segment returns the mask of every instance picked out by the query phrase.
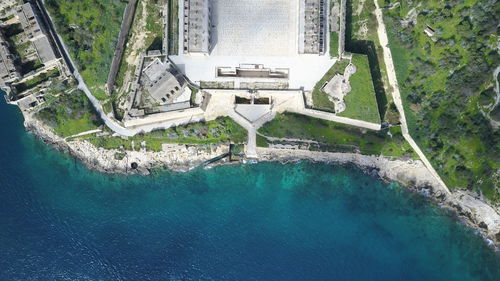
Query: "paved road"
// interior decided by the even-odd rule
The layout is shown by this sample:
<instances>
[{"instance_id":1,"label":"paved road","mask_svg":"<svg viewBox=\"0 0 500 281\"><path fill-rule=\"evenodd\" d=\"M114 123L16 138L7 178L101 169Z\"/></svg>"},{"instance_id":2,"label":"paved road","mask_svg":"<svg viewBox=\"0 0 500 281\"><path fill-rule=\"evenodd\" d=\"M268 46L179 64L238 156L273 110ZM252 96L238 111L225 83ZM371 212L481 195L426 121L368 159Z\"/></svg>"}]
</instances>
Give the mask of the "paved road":
<instances>
[{"instance_id":1,"label":"paved road","mask_svg":"<svg viewBox=\"0 0 500 281\"><path fill-rule=\"evenodd\" d=\"M499 66L494 70L493 77L493 78L496 84L495 83L495 88L494 90L496 94L495 103L491 108L495 108L500 102L500 84L497 78L499 73L500 73L500 66ZM490 121L492 124L494 128L496 128L500 127L500 122L498 121L493 120L490 115Z\"/></svg>"},{"instance_id":2,"label":"paved road","mask_svg":"<svg viewBox=\"0 0 500 281\"><path fill-rule=\"evenodd\" d=\"M393 89L392 94L394 102L400 114L402 133L405 138L419 156L421 160L440 185L442 186L444 191L450 194L449 190L425 155L413 139L409 133L403 105L400 92L391 51L389 47L389 42L383 18L383 14L377 0L373 0L376 7L375 13L378 23L378 28L377 30L380 43L383 49L383 55L387 70L389 82Z\"/></svg>"}]
</instances>

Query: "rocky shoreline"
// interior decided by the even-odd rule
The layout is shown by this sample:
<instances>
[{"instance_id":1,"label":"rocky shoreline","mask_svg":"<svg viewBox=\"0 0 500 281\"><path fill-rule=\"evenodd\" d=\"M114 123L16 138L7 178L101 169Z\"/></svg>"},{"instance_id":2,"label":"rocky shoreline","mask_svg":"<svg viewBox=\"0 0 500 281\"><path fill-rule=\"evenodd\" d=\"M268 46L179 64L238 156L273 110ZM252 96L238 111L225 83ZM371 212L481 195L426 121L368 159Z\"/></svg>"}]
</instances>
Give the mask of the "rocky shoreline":
<instances>
[{"instance_id":1,"label":"rocky shoreline","mask_svg":"<svg viewBox=\"0 0 500 281\"><path fill-rule=\"evenodd\" d=\"M451 193L439 184L427 170L421 161L409 160L405 161L378 156L372 156L350 153L342 153L320 152L300 150L289 150L270 148L257 148L258 157L257 161L269 161L285 163L294 162L302 160L332 164L354 164L369 174L377 176L387 181L394 181L402 184L412 191L418 192L429 198L443 208L451 210L465 223L476 230L484 237L487 244L496 251L500 251L500 206L491 204L466 191L458 190ZM128 151L124 153L118 150L108 150L96 147L87 141L81 140L68 141L54 134L51 129L41 122L25 114L25 127L46 143L78 159L86 166L91 169L106 173L137 174L148 175L152 169L159 168L175 171L187 171L229 151L229 145L192 146L173 144L164 145L162 152L140 151ZM232 163L225 158L209 166L228 164ZM118 153L124 156L117 158Z\"/></svg>"}]
</instances>

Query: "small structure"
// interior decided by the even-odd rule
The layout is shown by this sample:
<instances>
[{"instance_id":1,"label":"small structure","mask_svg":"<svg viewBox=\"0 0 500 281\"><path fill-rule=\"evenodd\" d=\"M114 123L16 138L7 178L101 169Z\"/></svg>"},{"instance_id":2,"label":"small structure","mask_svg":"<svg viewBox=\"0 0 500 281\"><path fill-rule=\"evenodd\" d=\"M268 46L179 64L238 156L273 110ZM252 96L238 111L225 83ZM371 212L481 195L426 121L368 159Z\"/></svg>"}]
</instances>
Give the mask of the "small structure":
<instances>
[{"instance_id":1,"label":"small structure","mask_svg":"<svg viewBox=\"0 0 500 281\"><path fill-rule=\"evenodd\" d=\"M351 91L351 88L349 80L351 75L353 75L356 71L356 67L351 62L346 68L343 75L337 73L328 83L323 86L322 91L328 95L328 99L334 104L335 108L335 113L337 114L342 112L346 110L346 105L344 101L344 97Z\"/></svg>"},{"instance_id":2,"label":"small structure","mask_svg":"<svg viewBox=\"0 0 500 281\"><path fill-rule=\"evenodd\" d=\"M266 68L260 64L240 64L240 66L235 68L229 67L218 67L216 77L225 77L256 78L284 79L288 79L289 70L284 68L280 68L276 69Z\"/></svg>"},{"instance_id":3,"label":"small structure","mask_svg":"<svg viewBox=\"0 0 500 281\"><path fill-rule=\"evenodd\" d=\"M157 56L146 56L150 53L142 55L140 67L137 72L138 78L135 88L130 97L130 104L124 119L129 121L144 118L148 118L148 115L184 110L191 108L191 96L192 92L184 78L163 55Z\"/></svg>"},{"instance_id":4,"label":"small structure","mask_svg":"<svg viewBox=\"0 0 500 281\"><path fill-rule=\"evenodd\" d=\"M267 114L271 113L272 103L272 97L260 97L253 93L251 93L249 97L247 96L235 96L235 112L243 117L250 122L253 123L255 122Z\"/></svg>"},{"instance_id":5,"label":"small structure","mask_svg":"<svg viewBox=\"0 0 500 281\"><path fill-rule=\"evenodd\" d=\"M435 32L434 29L433 29L428 25L427 24L425 30L424 28L424 33L429 37L435 42L437 40L435 36Z\"/></svg>"}]
</instances>

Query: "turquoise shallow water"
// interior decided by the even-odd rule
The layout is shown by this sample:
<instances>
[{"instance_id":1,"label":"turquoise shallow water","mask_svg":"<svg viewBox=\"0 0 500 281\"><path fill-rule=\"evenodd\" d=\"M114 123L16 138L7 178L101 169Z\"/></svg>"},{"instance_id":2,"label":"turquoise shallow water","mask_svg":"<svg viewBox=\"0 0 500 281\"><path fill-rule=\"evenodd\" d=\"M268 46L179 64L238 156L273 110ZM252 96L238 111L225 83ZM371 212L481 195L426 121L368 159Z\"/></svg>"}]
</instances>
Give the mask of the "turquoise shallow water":
<instances>
[{"instance_id":1,"label":"turquoise shallow water","mask_svg":"<svg viewBox=\"0 0 500 281\"><path fill-rule=\"evenodd\" d=\"M449 214L433 206L417 195L406 192L395 184L386 184L353 168L304 163L285 165L274 163L220 167L210 170L198 169L188 173L164 173L149 177L108 176L88 171L73 159L54 151L24 131L21 117L16 108L0 102L0 123L3 129L0 154L0 280L500 280L500 257L485 246L480 237L457 221Z\"/></svg>"}]
</instances>

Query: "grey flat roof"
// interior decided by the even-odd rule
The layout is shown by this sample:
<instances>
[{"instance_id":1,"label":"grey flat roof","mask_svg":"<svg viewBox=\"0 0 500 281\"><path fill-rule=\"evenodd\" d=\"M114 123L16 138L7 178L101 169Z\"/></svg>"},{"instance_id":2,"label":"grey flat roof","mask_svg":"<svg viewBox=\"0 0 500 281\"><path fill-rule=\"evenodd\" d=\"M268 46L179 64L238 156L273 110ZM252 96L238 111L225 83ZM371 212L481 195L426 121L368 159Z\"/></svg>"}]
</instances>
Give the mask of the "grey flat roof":
<instances>
[{"instance_id":1,"label":"grey flat roof","mask_svg":"<svg viewBox=\"0 0 500 281\"><path fill-rule=\"evenodd\" d=\"M304 22L303 27L301 24L302 29L300 39L304 41L299 43L302 45L303 43L303 50L301 47L301 52L313 54L320 53L324 51L325 29L326 21L325 5L327 1L323 0L302 0L301 7L302 10L300 15L304 17Z\"/></svg>"},{"instance_id":2,"label":"grey flat roof","mask_svg":"<svg viewBox=\"0 0 500 281\"><path fill-rule=\"evenodd\" d=\"M2 84L9 80L17 78L21 77L20 76L15 67L10 53L8 49L8 45L3 35L1 33L0 36L0 84Z\"/></svg>"},{"instance_id":3,"label":"grey flat roof","mask_svg":"<svg viewBox=\"0 0 500 281\"><path fill-rule=\"evenodd\" d=\"M299 0L212 0L213 25L216 27L213 31L213 43L211 55L220 56L290 56L298 53L298 18Z\"/></svg>"},{"instance_id":4,"label":"grey flat roof","mask_svg":"<svg viewBox=\"0 0 500 281\"><path fill-rule=\"evenodd\" d=\"M29 3L24 3L18 13L19 21L20 21L23 28L26 32L30 33L31 37L32 38L36 38L38 36L43 35L39 21L35 13L34 13L32 5Z\"/></svg>"},{"instance_id":5,"label":"grey flat roof","mask_svg":"<svg viewBox=\"0 0 500 281\"><path fill-rule=\"evenodd\" d=\"M209 0L184 0L188 2L188 4L185 8L185 12L187 12L188 20L187 40L187 44L188 52L193 52L208 53L210 48L210 15Z\"/></svg>"},{"instance_id":6,"label":"grey flat roof","mask_svg":"<svg viewBox=\"0 0 500 281\"><path fill-rule=\"evenodd\" d=\"M186 102L182 102L169 104L162 105L158 107L161 112L166 112L180 110L190 108L191 104L190 105L190 101L184 101Z\"/></svg>"},{"instance_id":7,"label":"grey flat roof","mask_svg":"<svg viewBox=\"0 0 500 281\"><path fill-rule=\"evenodd\" d=\"M153 81L157 79L162 73L162 72L166 70L166 65L160 61L161 60L157 58L147 66L145 68L143 71L144 71L144 73L150 81Z\"/></svg>"},{"instance_id":8,"label":"grey flat roof","mask_svg":"<svg viewBox=\"0 0 500 281\"><path fill-rule=\"evenodd\" d=\"M168 100L179 92L182 88L176 77L171 73L165 70L158 79L147 83L146 87L151 96L159 102L163 99Z\"/></svg>"},{"instance_id":9,"label":"grey flat roof","mask_svg":"<svg viewBox=\"0 0 500 281\"><path fill-rule=\"evenodd\" d=\"M0 44L0 78L4 77L4 76L9 74L9 70L8 63L9 61L7 57L8 54L7 49L6 47Z\"/></svg>"},{"instance_id":10,"label":"grey flat roof","mask_svg":"<svg viewBox=\"0 0 500 281\"><path fill-rule=\"evenodd\" d=\"M143 70L146 79L145 84L145 88L154 99L158 102L163 103L170 100L178 94L183 88L180 84L176 76L168 70L168 65L162 62L157 58L151 63Z\"/></svg>"},{"instance_id":11,"label":"grey flat roof","mask_svg":"<svg viewBox=\"0 0 500 281\"><path fill-rule=\"evenodd\" d=\"M32 7L30 3L26 3L22 5L22 7L23 11L28 19L34 17L35 17L35 15Z\"/></svg>"},{"instance_id":12,"label":"grey flat roof","mask_svg":"<svg viewBox=\"0 0 500 281\"><path fill-rule=\"evenodd\" d=\"M46 63L54 60L57 59L57 58L47 37L43 36L33 41L33 43L37 51L39 59L40 59L42 63Z\"/></svg>"},{"instance_id":13,"label":"grey flat roof","mask_svg":"<svg viewBox=\"0 0 500 281\"><path fill-rule=\"evenodd\" d=\"M4 79L5 76L5 80L9 80L7 79L10 78L8 69L7 68L3 61L2 62L0 58L0 84L2 84L5 82Z\"/></svg>"}]
</instances>

